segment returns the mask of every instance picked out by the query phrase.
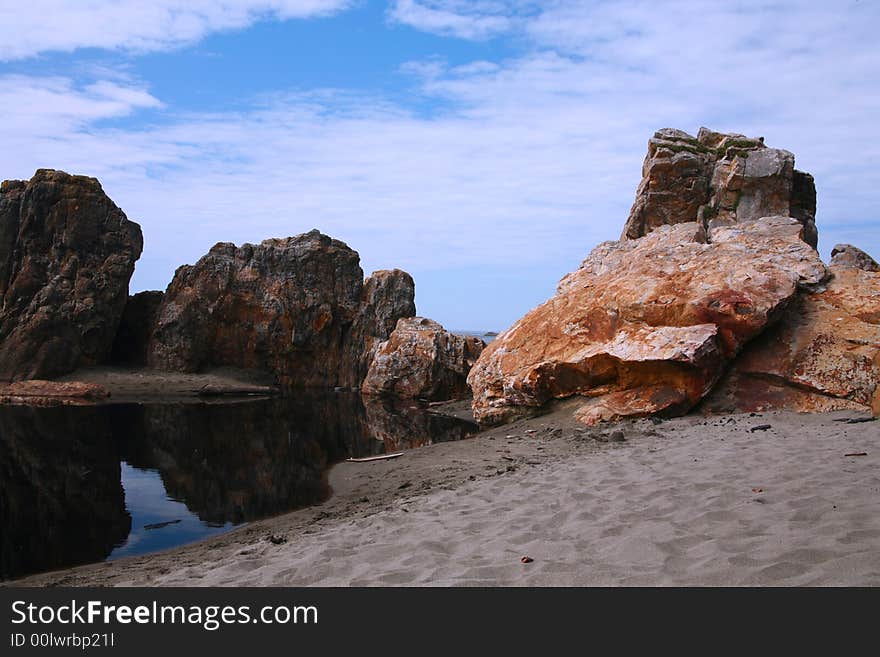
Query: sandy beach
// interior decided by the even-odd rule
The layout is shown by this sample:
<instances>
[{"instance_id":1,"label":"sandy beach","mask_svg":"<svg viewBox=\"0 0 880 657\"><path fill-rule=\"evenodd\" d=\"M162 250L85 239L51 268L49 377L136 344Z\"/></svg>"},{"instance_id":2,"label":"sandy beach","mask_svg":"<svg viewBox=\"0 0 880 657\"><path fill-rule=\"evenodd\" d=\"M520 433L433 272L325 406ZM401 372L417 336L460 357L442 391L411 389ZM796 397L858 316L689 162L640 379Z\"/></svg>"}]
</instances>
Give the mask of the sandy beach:
<instances>
[{"instance_id":1,"label":"sandy beach","mask_svg":"<svg viewBox=\"0 0 880 657\"><path fill-rule=\"evenodd\" d=\"M216 538L161 553L33 576L8 583L13 585L184 586L524 586L573 585L722 586L879 585L880 577L880 423L848 411L811 415L777 412L706 417L695 415L657 423L644 420L588 429L571 421L571 408L560 408L555 413L488 430L469 440L419 448L387 461L339 464L329 472L334 495L324 504L249 524Z\"/></svg>"}]
</instances>

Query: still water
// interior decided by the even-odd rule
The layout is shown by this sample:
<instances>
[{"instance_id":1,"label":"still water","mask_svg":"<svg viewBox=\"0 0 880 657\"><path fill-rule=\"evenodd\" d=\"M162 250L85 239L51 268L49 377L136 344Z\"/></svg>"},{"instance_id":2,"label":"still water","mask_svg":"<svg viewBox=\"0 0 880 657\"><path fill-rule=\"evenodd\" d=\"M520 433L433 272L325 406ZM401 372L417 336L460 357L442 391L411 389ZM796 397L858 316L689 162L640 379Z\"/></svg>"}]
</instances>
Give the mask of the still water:
<instances>
[{"instance_id":1,"label":"still water","mask_svg":"<svg viewBox=\"0 0 880 657\"><path fill-rule=\"evenodd\" d=\"M477 431L474 424L427 412L423 407L376 400L365 403L357 393L338 393L229 403L113 404L96 406L39 408L19 406L0 407L0 578L4 579L86 563L147 553L203 539L249 521L321 502L330 495L325 474L331 465L350 456L366 456L464 438Z\"/></svg>"}]
</instances>

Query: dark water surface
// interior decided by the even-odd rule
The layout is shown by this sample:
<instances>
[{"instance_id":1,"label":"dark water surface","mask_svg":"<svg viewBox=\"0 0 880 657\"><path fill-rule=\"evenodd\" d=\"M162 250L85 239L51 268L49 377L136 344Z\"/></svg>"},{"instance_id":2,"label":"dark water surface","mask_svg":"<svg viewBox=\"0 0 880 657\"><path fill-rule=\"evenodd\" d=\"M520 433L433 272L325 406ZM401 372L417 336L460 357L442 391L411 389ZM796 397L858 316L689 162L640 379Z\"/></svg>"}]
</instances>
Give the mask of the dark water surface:
<instances>
[{"instance_id":1,"label":"dark water surface","mask_svg":"<svg viewBox=\"0 0 880 657\"><path fill-rule=\"evenodd\" d=\"M378 401L363 402L357 393L335 393L229 403L121 404L81 407L0 406L0 578L9 579L32 573L155 551L202 539L243 523L323 501L330 495L325 475L329 466L350 456L365 456L467 437L477 430L474 424L427 412L423 407Z\"/></svg>"}]
</instances>

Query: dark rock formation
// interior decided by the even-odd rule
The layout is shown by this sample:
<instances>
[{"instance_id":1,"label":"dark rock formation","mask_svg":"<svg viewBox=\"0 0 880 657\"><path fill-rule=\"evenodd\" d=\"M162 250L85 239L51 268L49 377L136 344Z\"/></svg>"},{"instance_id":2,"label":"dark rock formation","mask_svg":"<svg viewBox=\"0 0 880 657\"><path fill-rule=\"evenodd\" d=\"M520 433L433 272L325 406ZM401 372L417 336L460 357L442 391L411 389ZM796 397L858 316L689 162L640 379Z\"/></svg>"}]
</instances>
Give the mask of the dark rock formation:
<instances>
[{"instance_id":1,"label":"dark rock formation","mask_svg":"<svg viewBox=\"0 0 880 657\"><path fill-rule=\"evenodd\" d=\"M131 524L120 479L120 463L117 444L111 432L105 407L77 407L33 408L21 406L0 406L0 528L0 579L102 560L128 535Z\"/></svg>"},{"instance_id":2,"label":"dark rock formation","mask_svg":"<svg viewBox=\"0 0 880 657\"><path fill-rule=\"evenodd\" d=\"M794 169L794 155L788 151L765 147L762 138L755 139L736 134L723 134L701 128L696 138L680 130L662 128L649 140L648 151L643 167L643 178L637 191L635 200L624 228L622 238L635 239L644 236L659 226L697 221L707 228L756 220L762 217L778 215L795 217L804 227L803 239L816 249L817 233L815 226L816 194L812 176Z\"/></svg>"},{"instance_id":3,"label":"dark rock formation","mask_svg":"<svg viewBox=\"0 0 880 657\"><path fill-rule=\"evenodd\" d=\"M414 301L415 287L412 277L401 269L375 271L365 282L362 290L361 305L353 327L349 344L352 351L350 355L351 362L357 363L357 371L353 381L362 382L381 343L388 339L400 319L413 317L417 313Z\"/></svg>"},{"instance_id":4,"label":"dark rock formation","mask_svg":"<svg viewBox=\"0 0 880 657\"><path fill-rule=\"evenodd\" d=\"M160 291L144 291L129 297L124 309L120 323L111 350L110 359L111 363L138 366L146 365L148 344L158 316L159 308L164 297L164 293Z\"/></svg>"},{"instance_id":5,"label":"dark rock formation","mask_svg":"<svg viewBox=\"0 0 880 657\"><path fill-rule=\"evenodd\" d=\"M858 248L848 244L838 244L833 247L831 254L832 258L830 263L832 267L849 268L856 268L871 272L876 272L880 271L880 266L870 255Z\"/></svg>"},{"instance_id":6,"label":"dark rock formation","mask_svg":"<svg viewBox=\"0 0 880 657\"><path fill-rule=\"evenodd\" d=\"M430 400L442 400L469 397L471 393L466 381L468 373L485 346L484 342L478 338L455 335L447 331L438 323L424 318L414 317L400 320L388 340L380 346L371 364L362 388L364 393L370 395L391 395L404 398L418 398Z\"/></svg>"},{"instance_id":7,"label":"dark rock formation","mask_svg":"<svg viewBox=\"0 0 880 657\"><path fill-rule=\"evenodd\" d=\"M96 179L41 168L30 181L7 181L0 185L0 380L48 378L71 371L80 365L101 363L108 356L128 295L128 283L142 248L141 230L106 195Z\"/></svg>"},{"instance_id":8,"label":"dark rock formation","mask_svg":"<svg viewBox=\"0 0 880 657\"><path fill-rule=\"evenodd\" d=\"M283 386L312 387L358 387L365 372L365 353L376 339L387 339L390 324L404 314L414 312L412 279L403 272L380 272L365 285L357 253L344 244L315 230L292 238L267 240L258 245L219 243L194 265L179 267L161 303L148 348L147 363L156 368L178 371L196 371L213 366L229 366L270 371Z\"/></svg>"}]
</instances>

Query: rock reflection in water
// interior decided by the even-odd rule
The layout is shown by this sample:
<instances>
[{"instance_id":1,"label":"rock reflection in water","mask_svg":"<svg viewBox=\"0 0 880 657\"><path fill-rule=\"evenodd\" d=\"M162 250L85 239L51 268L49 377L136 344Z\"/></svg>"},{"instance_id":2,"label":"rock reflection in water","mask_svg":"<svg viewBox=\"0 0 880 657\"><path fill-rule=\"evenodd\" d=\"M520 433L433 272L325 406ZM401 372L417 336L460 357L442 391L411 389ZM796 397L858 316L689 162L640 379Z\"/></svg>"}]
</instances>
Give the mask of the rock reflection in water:
<instances>
[{"instance_id":1,"label":"rock reflection in water","mask_svg":"<svg viewBox=\"0 0 880 657\"><path fill-rule=\"evenodd\" d=\"M127 555L173 546L210 535L224 527L318 503L330 494L325 473L330 465L349 456L364 456L467 437L476 425L429 413L414 404L398 405L382 400L369 400L366 407L357 393L335 393L233 403L191 404L116 405L44 408L0 407L0 520L3 530L0 542L0 574L4 578L105 559L115 548ZM174 521L182 516L183 504L192 517L158 527L141 543L144 527L131 528L131 510L148 507L159 520ZM126 472L161 478L161 485L132 487L124 492L119 463L125 462ZM160 499L139 500L146 494Z\"/></svg>"},{"instance_id":2,"label":"rock reflection in water","mask_svg":"<svg viewBox=\"0 0 880 657\"><path fill-rule=\"evenodd\" d=\"M4 579L31 572L49 570L103 559L130 532L131 518L126 510L124 493L120 483L120 459L105 407L65 407L37 408L21 406L0 406L0 564L0 576Z\"/></svg>"}]
</instances>

